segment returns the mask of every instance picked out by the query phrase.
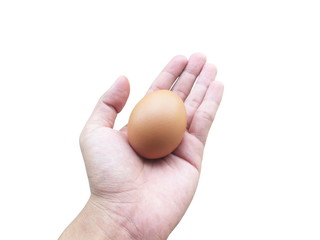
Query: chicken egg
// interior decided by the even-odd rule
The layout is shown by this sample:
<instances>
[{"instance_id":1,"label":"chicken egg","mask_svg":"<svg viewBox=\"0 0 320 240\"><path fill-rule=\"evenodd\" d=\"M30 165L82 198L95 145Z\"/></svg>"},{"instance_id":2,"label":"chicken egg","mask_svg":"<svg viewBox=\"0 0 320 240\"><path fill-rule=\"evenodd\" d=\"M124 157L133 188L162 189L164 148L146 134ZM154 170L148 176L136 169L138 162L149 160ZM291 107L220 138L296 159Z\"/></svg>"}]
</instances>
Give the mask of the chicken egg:
<instances>
[{"instance_id":1,"label":"chicken egg","mask_svg":"<svg viewBox=\"0 0 320 240\"><path fill-rule=\"evenodd\" d=\"M182 140L186 128L187 120L185 107L181 98L174 92L167 90L158 90L148 94L144 98L140 100L134 108L129 118L128 127L128 141L132 148L141 156L145 158L154 159L165 157L176 149Z\"/></svg>"}]
</instances>

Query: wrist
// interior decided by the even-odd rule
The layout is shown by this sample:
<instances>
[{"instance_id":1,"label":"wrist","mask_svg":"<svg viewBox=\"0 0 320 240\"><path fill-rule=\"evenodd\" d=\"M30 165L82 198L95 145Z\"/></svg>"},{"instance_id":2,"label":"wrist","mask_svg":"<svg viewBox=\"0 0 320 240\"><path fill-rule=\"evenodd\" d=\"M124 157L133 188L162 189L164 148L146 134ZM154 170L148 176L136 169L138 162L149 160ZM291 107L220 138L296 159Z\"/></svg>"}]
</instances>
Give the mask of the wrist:
<instances>
[{"instance_id":1,"label":"wrist","mask_svg":"<svg viewBox=\"0 0 320 240\"><path fill-rule=\"evenodd\" d=\"M112 210L109 211L97 201L96 197L91 196L83 209L80 213L75 219L66 229L62 234L58 240L81 239L111 240L118 240L141 239L136 233L127 227L131 225L127 219L116 214Z\"/></svg>"}]
</instances>

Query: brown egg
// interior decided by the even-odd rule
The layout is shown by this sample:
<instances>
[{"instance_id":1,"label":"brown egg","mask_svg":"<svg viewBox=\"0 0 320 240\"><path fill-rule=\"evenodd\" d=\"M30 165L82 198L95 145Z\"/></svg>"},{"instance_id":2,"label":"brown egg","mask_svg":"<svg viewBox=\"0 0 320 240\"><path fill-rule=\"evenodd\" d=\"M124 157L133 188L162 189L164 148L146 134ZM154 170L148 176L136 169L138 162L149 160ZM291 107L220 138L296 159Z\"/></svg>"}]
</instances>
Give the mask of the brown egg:
<instances>
[{"instance_id":1,"label":"brown egg","mask_svg":"<svg viewBox=\"0 0 320 240\"><path fill-rule=\"evenodd\" d=\"M184 104L180 97L175 93L168 90L157 90L147 95L137 103L130 116L128 124L128 139L131 146L138 154L145 158L151 159L155 159L163 157L169 154L177 148L183 137L186 127L187 120L186 117L186 112Z\"/></svg>"}]
</instances>

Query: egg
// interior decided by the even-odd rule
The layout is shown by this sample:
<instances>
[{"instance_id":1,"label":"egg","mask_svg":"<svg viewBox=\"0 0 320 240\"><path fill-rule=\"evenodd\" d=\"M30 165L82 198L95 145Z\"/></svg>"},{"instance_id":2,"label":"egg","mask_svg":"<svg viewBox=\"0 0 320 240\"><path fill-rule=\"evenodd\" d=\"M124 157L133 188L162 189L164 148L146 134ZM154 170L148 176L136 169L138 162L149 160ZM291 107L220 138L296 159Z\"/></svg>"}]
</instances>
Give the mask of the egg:
<instances>
[{"instance_id":1,"label":"egg","mask_svg":"<svg viewBox=\"0 0 320 240\"><path fill-rule=\"evenodd\" d=\"M158 159L166 156L175 150L180 143L186 130L187 118L184 104L181 98L174 92L167 90L158 90L148 94L144 98L139 101L132 111L129 119L127 131L129 143L134 150L141 156L148 159Z\"/></svg>"}]
</instances>

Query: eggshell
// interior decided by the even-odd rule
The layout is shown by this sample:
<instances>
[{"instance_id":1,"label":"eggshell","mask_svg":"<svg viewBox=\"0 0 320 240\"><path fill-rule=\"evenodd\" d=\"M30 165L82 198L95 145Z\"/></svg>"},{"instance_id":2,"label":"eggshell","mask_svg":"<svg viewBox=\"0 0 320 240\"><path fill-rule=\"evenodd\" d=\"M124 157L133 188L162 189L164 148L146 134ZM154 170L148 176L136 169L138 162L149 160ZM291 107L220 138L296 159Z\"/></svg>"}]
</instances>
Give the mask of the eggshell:
<instances>
[{"instance_id":1,"label":"eggshell","mask_svg":"<svg viewBox=\"0 0 320 240\"><path fill-rule=\"evenodd\" d=\"M152 159L161 158L169 154L177 148L183 137L186 128L187 120L185 107L183 102L177 94L168 90L157 90L147 95L137 103L130 116L128 124L128 140L132 148L140 155L145 158Z\"/></svg>"}]
</instances>

